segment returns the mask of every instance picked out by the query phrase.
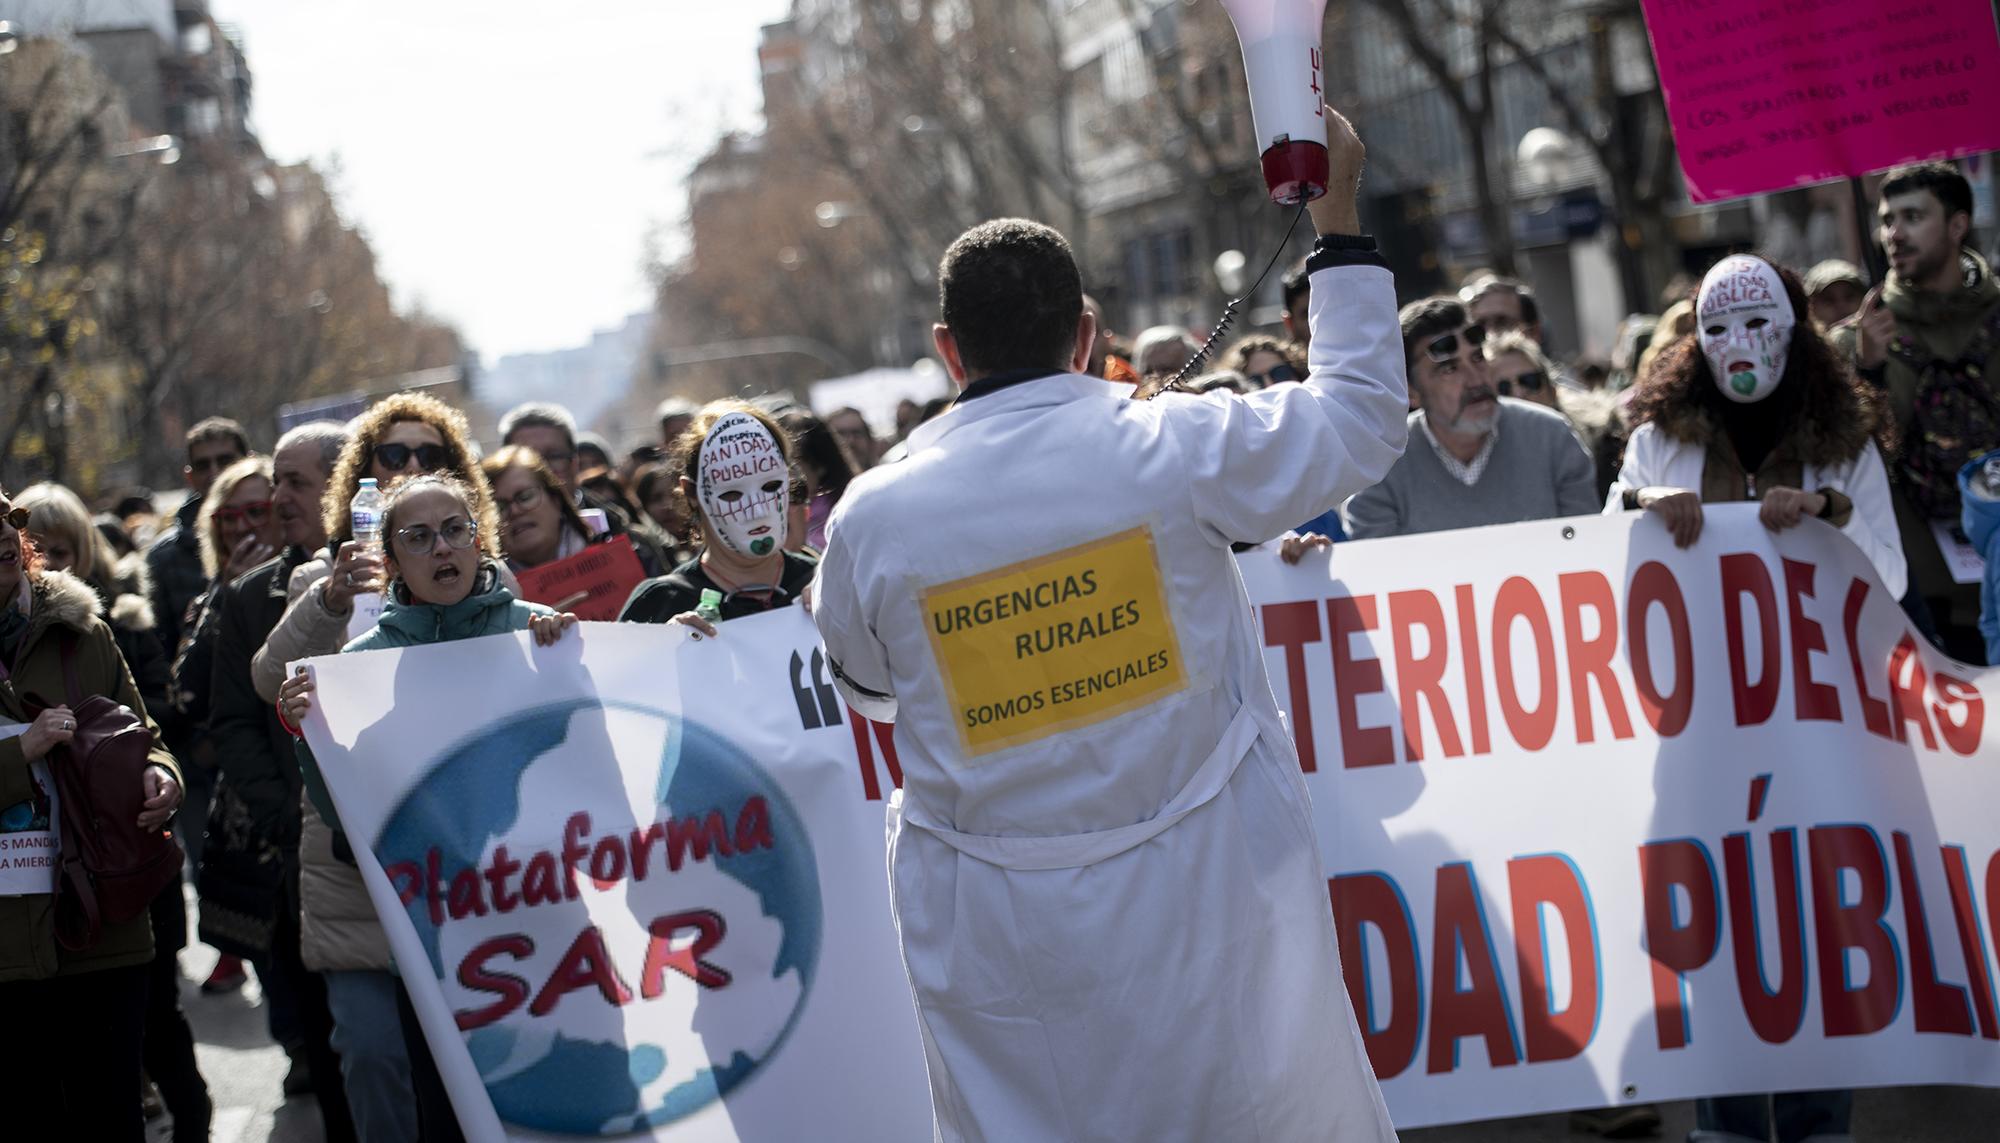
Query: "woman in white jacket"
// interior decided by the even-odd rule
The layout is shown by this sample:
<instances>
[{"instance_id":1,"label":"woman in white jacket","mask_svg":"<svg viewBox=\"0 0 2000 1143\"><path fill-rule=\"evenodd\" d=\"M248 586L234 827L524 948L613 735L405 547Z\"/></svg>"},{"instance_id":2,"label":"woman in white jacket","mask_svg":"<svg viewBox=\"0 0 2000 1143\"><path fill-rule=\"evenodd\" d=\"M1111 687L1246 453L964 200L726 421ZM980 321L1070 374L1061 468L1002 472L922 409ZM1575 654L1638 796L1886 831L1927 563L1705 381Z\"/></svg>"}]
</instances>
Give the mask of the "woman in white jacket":
<instances>
[{"instance_id":1,"label":"woman in white jacket","mask_svg":"<svg viewBox=\"0 0 2000 1143\"><path fill-rule=\"evenodd\" d=\"M1700 537L1703 503L1759 501L1764 525L1780 531L1814 516L1840 529L1867 555L1893 599L1906 590L1907 573L1878 436L1890 431L1879 399L1799 314L1807 312L1803 286L1795 274L1754 256L1736 255L1719 262L1706 276L1697 299L1697 334L1667 349L1629 402L1628 415L1635 425L1605 512L1643 509L1660 515L1681 547Z\"/></svg>"}]
</instances>

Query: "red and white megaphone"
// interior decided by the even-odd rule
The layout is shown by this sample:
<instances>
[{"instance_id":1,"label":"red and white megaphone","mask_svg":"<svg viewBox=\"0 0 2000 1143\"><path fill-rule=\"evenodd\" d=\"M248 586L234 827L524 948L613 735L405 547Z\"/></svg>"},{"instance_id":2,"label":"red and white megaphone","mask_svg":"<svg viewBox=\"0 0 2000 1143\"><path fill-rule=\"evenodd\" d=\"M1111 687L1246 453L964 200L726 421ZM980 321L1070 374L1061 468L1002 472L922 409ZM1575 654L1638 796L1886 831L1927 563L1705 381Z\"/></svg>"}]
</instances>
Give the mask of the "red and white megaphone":
<instances>
[{"instance_id":1,"label":"red and white megaphone","mask_svg":"<svg viewBox=\"0 0 2000 1143\"><path fill-rule=\"evenodd\" d=\"M1293 205L1323 196L1329 179L1329 159L1324 143L1322 26L1326 0L1222 0L1242 47L1251 100L1254 128L1261 151L1262 172L1274 202Z\"/></svg>"}]
</instances>

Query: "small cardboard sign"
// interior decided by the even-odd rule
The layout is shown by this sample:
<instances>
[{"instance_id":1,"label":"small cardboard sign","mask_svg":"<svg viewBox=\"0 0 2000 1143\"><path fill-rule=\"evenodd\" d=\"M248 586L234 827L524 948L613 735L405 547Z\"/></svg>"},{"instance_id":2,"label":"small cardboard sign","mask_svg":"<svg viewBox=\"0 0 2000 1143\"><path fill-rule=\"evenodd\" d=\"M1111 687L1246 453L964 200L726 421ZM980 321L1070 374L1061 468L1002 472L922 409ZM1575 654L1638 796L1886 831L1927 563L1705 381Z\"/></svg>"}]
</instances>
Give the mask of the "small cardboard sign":
<instances>
[{"instance_id":1,"label":"small cardboard sign","mask_svg":"<svg viewBox=\"0 0 2000 1143\"><path fill-rule=\"evenodd\" d=\"M575 556L516 573L524 599L553 607L559 612L575 613L581 620L614 621L633 591L646 577L630 536L620 536L607 542L590 546Z\"/></svg>"}]
</instances>

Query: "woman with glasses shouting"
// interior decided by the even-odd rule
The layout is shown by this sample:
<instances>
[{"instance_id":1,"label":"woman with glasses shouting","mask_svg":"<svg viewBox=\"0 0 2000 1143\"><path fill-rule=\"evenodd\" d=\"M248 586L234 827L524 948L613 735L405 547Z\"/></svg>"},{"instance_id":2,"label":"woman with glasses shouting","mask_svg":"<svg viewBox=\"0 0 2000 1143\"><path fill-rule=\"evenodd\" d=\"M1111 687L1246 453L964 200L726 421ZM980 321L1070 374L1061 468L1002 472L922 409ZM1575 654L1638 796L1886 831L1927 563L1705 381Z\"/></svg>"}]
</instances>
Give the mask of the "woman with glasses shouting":
<instances>
[{"instance_id":1,"label":"woman with glasses shouting","mask_svg":"<svg viewBox=\"0 0 2000 1143\"><path fill-rule=\"evenodd\" d=\"M543 647L559 641L577 617L518 599L504 581L492 532L482 528L481 517L491 515L481 490L449 475L435 474L408 478L391 487L383 510L384 568L390 580L380 623L344 648L345 653L405 647L528 630ZM318 860L312 848L302 847L302 885L318 890L304 895L309 919L316 900L338 899L366 911L378 942L383 938L316 762L302 740L297 748L311 809L310 819L333 831L332 860ZM389 975L386 953L380 968L368 972L380 992L396 998L422 1140L459 1138L450 1105L400 983ZM287 727L296 728L311 707L313 682L304 673L285 680L278 703ZM361 974L350 970L339 973L351 986ZM352 927L356 918L343 913L340 923Z\"/></svg>"},{"instance_id":2,"label":"woman with glasses shouting","mask_svg":"<svg viewBox=\"0 0 2000 1143\"><path fill-rule=\"evenodd\" d=\"M375 404L353 425L353 434L336 463L322 501L325 530L330 539L326 552L295 569L290 582L288 610L252 661L253 681L259 694L274 701L288 662L337 652L349 640L348 623L357 597L382 594L386 584L384 554L352 542L351 504L364 478L373 478L385 490L404 477L435 473L453 476L467 486L481 534L498 542L498 522L489 488L475 458L468 425L460 412L425 394L397 394ZM502 572L510 590L517 588L510 573Z\"/></svg>"}]
</instances>

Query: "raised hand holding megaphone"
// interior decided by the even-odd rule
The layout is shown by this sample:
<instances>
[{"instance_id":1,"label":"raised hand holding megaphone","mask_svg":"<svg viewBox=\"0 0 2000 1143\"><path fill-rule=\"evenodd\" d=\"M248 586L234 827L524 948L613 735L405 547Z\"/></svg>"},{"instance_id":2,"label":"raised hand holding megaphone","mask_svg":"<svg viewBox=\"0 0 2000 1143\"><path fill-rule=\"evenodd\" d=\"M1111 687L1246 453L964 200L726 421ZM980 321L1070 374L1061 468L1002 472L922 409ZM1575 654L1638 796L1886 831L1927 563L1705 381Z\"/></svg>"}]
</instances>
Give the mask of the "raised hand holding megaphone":
<instances>
[{"instance_id":1,"label":"raised hand holding megaphone","mask_svg":"<svg viewBox=\"0 0 2000 1143\"><path fill-rule=\"evenodd\" d=\"M1324 145L1322 28L1326 0L1222 0L1242 47L1263 174L1274 202L1291 205L1316 199L1328 191L1329 157Z\"/></svg>"}]
</instances>

